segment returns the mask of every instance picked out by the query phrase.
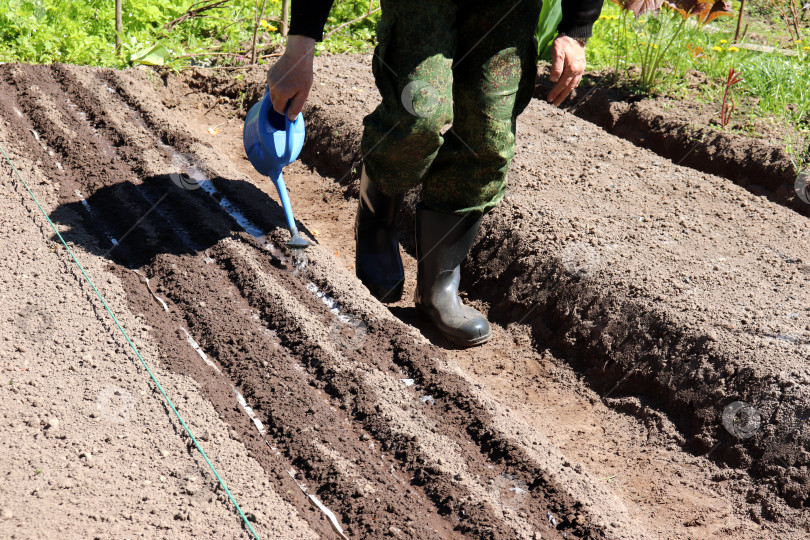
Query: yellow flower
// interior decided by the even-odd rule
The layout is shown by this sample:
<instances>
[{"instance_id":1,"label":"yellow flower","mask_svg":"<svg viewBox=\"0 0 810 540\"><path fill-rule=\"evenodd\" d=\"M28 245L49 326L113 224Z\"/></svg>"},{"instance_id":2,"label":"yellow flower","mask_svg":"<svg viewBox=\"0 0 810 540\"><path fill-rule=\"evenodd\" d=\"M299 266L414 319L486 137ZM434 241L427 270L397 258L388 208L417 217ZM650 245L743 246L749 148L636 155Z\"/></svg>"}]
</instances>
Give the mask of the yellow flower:
<instances>
[{"instance_id":1,"label":"yellow flower","mask_svg":"<svg viewBox=\"0 0 810 540\"><path fill-rule=\"evenodd\" d=\"M726 44L728 41L726 39L722 39L718 42L721 44Z\"/></svg>"},{"instance_id":2,"label":"yellow flower","mask_svg":"<svg viewBox=\"0 0 810 540\"><path fill-rule=\"evenodd\" d=\"M610 17L605 15L601 15L600 14L599 19L607 20L605 19L610 19Z\"/></svg>"},{"instance_id":3,"label":"yellow flower","mask_svg":"<svg viewBox=\"0 0 810 540\"><path fill-rule=\"evenodd\" d=\"M718 46L713 46L712 49L717 52L722 52L723 49L722 48Z\"/></svg>"},{"instance_id":4,"label":"yellow flower","mask_svg":"<svg viewBox=\"0 0 810 540\"><path fill-rule=\"evenodd\" d=\"M262 27L266 27L270 24L265 20L261 20L259 24Z\"/></svg>"},{"instance_id":5,"label":"yellow flower","mask_svg":"<svg viewBox=\"0 0 810 540\"><path fill-rule=\"evenodd\" d=\"M618 20L619 18L619 17L614 15L609 17L611 18L609 19L614 20Z\"/></svg>"},{"instance_id":6,"label":"yellow flower","mask_svg":"<svg viewBox=\"0 0 810 540\"><path fill-rule=\"evenodd\" d=\"M802 40L800 39L798 40L794 40L794 43L802 43Z\"/></svg>"},{"instance_id":7,"label":"yellow flower","mask_svg":"<svg viewBox=\"0 0 810 540\"><path fill-rule=\"evenodd\" d=\"M804 45L803 50L810 50L810 46L805 46Z\"/></svg>"},{"instance_id":8,"label":"yellow flower","mask_svg":"<svg viewBox=\"0 0 810 540\"><path fill-rule=\"evenodd\" d=\"M277 27L273 25L268 25L267 27L269 31L273 32L277 31Z\"/></svg>"},{"instance_id":9,"label":"yellow flower","mask_svg":"<svg viewBox=\"0 0 810 540\"><path fill-rule=\"evenodd\" d=\"M730 47L728 49L729 52L738 52L739 50L739 48L734 46Z\"/></svg>"}]
</instances>

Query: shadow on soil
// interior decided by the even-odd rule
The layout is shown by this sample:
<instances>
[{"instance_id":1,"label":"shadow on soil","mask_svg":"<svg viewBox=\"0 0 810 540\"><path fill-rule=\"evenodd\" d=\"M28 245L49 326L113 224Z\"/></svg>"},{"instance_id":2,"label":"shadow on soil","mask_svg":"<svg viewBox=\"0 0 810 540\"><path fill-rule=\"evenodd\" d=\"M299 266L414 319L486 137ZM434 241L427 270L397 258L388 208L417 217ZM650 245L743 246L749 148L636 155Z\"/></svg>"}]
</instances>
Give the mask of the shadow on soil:
<instances>
[{"instance_id":1,"label":"shadow on soil","mask_svg":"<svg viewBox=\"0 0 810 540\"><path fill-rule=\"evenodd\" d=\"M163 174L148 177L140 184L127 181L100 188L85 200L62 204L49 215L55 223L72 227L61 233L66 241L76 244L93 253L130 268L139 268L148 264L158 254L195 255L215 246L221 239L247 232L258 236L276 228L287 228L282 207L253 184L240 180L230 180L219 177L209 181L215 189L209 192L194 181L180 182L175 175ZM229 213L228 200L239 200L239 213ZM298 223L299 229L312 236L304 224ZM96 238L107 238L98 243Z\"/></svg>"}]
</instances>

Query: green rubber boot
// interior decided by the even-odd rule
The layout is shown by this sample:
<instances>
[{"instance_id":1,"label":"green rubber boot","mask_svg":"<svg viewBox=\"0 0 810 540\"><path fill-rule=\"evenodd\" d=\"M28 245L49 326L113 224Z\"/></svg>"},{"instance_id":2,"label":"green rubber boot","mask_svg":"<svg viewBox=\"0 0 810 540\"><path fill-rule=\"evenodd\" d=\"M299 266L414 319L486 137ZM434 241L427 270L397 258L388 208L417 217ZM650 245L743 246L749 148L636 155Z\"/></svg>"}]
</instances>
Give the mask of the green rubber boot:
<instances>
[{"instance_id":1,"label":"green rubber boot","mask_svg":"<svg viewBox=\"0 0 810 540\"><path fill-rule=\"evenodd\" d=\"M460 265L469 252L481 223L481 218L465 217L430 210L420 203L416 209L416 244L418 273L415 303L417 310L431 319L439 330L456 345L467 347L481 345L491 338L491 329L487 319L478 311L462 303L458 296L458 287L460 279Z\"/></svg>"},{"instance_id":2,"label":"green rubber boot","mask_svg":"<svg viewBox=\"0 0 810 540\"><path fill-rule=\"evenodd\" d=\"M358 209L355 225L356 255L356 275L377 299L386 303L396 302L401 299L404 283L404 272L399 249L397 224L397 218L400 211L403 195L391 197L379 191L369 178L363 168L361 176Z\"/></svg>"}]
</instances>

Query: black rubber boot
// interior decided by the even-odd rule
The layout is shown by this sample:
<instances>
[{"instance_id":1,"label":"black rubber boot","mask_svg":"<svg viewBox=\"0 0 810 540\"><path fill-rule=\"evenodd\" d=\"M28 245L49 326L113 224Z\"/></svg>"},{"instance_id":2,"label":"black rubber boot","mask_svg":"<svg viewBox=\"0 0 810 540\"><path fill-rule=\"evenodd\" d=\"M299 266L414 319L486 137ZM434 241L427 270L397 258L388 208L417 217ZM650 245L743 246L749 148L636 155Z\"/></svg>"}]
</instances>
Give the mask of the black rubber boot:
<instances>
[{"instance_id":1,"label":"black rubber boot","mask_svg":"<svg viewBox=\"0 0 810 540\"><path fill-rule=\"evenodd\" d=\"M484 344L491 336L491 328L485 317L478 311L462 303L458 296L458 287L460 279L460 265L470 250L481 222L481 218L465 217L432 211L420 203L416 209L416 244L418 272L415 299L416 308L432 320L439 330L451 341L457 345L469 347Z\"/></svg>"},{"instance_id":2,"label":"black rubber boot","mask_svg":"<svg viewBox=\"0 0 810 540\"><path fill-rule=\"evenodd\" d=\"M381 193L370 180L363 168L360 182L359 203L355 226L356 254L356 275L376 298L383 302L389 303L398 301L402 295L404 280L404 272L398 244L397 218L400 211L403 195L392 197Z\"/></svg>"}]
</instances>

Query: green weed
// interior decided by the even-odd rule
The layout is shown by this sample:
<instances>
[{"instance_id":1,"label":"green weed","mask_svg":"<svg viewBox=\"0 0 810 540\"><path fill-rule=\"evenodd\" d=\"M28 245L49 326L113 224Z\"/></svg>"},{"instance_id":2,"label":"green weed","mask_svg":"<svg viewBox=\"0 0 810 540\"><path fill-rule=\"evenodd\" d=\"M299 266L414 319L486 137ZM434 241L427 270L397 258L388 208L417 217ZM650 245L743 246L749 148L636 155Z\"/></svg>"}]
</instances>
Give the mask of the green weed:
<instances>
[{"instance_id":1,"label":"green weed","mask_svg":"<svg viewBox=\"0 0 810 540\"><path fill-rule=\"evenodd\" d=\"M666 31L665 26L678 19L665 8L659 14L634 20L632 14L607 1L594 28L594 36L589 42L586 52L590 69L611 70L617 74L617 82L630 90L715 103L722 97L725 81L732 67L744 80L734 89L751 107L746 113L758 118L774 118L798 128L810 128L810 87L807 83L810 72L810 42L794 43L792 49L797 53L792 56L779 52L763 52L745 49L746 43L731 44L734 32L732 16L713 22L711 26L686 22L678 32ZM703 74L704 84L688 84L689 73Z\"/></svg>"},{"instance_id":2,"label":"green weed","mask_svg":"<svg viewBox=\"0 0 810 540\"><path fill-rule=\"evenodd\" d=\"M169 29L163 27L184 14L189 4L168 0L133 0L124 2L122 55L115 54L114 2L107 0L6 0L7 8L0 10L0 62L48 63L59 62L114 67L125 67L131 64L131 58L145 55L153 47L163 45L168 53L161 60L164 64L178 68L194 63L209 63L228 64L244 62L240 55L250 47L257 0L231 0L219 8L209 10L196 17L189 18ZM271 49L282 40L277 27L266 21L261 30L263 49ZM265 19L271 21L280 17L280 0L269 0Z\"/></svg>"}]
</instances>

